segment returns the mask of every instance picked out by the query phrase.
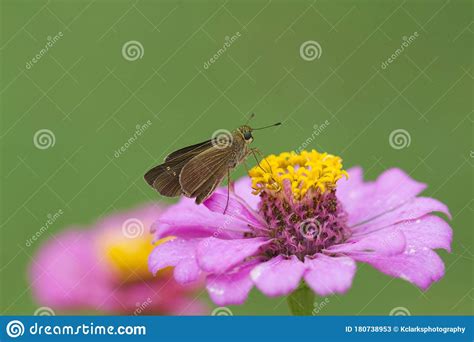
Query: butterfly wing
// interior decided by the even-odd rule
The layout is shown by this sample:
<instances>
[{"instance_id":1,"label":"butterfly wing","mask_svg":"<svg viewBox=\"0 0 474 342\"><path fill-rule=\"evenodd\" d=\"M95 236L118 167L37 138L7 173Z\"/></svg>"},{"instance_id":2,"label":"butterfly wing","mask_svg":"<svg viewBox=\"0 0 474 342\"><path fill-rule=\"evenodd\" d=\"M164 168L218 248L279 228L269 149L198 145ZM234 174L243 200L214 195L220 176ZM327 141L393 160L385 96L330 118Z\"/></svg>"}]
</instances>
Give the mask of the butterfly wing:
<instances>
[{"instance_id":1,"label":"butterfly wing","mask_svg":"<svg viewBox=\"0 0 474 342\"><path fill-rule=\"evenodd\" d=\"M172 161L176 159L180 159L186 156L191 156L191 158L202 152L205 148L208 148L212 146L212 140L207 140L205 141L200 143L185 147L171 153L167 156L166 157L164 161L167 162Z\"/></svg>"},{"instance_id":2,"label":"butterfly wing","mask_svg":"<svg viewBox=\"0 0 474 342\"><path fill-rule=\"evenodd\" d=\"M209 197L215 189L222 181L229 169L230 161L233 155L231 148L231 146L224 148L219 148L212 146L212 147L201 153L190 160L186 164L182 169L179 178L179 180L183 194L188 197L192 198L196 198L196 203L199 204Z\"/></svg>"},{"instance_id":3,"label":"butterfly wing","mask_svg":"<svg viewBox=\"0 0 474 342\"><path fill-rule=\"evenodd\" d=\"M160 193L161 195L169 197L173 197L177 196L181 194L181 189L178 176L180 169L184 166L184 162L181 164L171 165L166 163L157 166L148 171L145 175L145 179L147 183Z\"/></svg>"},{"instance_id":4,"label":"butterfly wing","mask_svg":"<svg viewBox=\"0 0 474 342\"><path fill-rule=\"evenodd\" d=\"M161 195L169 197L174 197L182 194L179 178L181 171L186 164L195 157L204 151L212 147L212 142L209 140L204 142L183 148L172 153L165 158L165 162L149 170L144 177L147 183L158 191Z\"/></svg>"}]
</instances>

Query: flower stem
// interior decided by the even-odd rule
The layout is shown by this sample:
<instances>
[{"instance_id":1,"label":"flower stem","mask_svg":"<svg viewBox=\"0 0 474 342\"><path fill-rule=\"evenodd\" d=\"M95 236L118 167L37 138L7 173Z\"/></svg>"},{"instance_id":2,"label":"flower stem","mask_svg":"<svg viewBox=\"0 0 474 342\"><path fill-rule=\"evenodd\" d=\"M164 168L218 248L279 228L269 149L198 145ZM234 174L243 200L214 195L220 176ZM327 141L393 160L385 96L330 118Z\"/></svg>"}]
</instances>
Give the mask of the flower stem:
<instances>
[{"instance_id":1,"label":"flower stem","mask_svg":"<svg viewBox=\"0 0 474 342\"><path fill-rule=\"evenodd\" d=\"M315 296L314 292L307 286L305 282L302 282L298 288L292 293L288 296L287 300L289 308L292 314L296 316L307 316L312 315L313 307Z\"/></svg>"}]
</instances>

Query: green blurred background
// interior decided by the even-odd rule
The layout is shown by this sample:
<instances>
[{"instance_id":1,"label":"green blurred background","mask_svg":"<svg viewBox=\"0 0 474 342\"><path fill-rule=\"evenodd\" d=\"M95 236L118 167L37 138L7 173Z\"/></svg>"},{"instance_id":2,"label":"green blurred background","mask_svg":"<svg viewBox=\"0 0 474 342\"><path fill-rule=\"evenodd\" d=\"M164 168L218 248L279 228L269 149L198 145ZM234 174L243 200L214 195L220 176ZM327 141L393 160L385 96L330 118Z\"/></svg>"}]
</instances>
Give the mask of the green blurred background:
<instances>
[{"instance_id":1,"label":"green blurred background","mask_svg":"<svg viewBox=\"0 0 474 342\"><path fill-rule=\"evenodd\" d=\"M319 315L386 315L395 307L406 307L413 315L452 314L473 314L473 233L472 28L472 1L224 1L41 1L3 0L1 4L1 175L0 309L2 314L31 314L38 306L31 296L26 270L37 248L55 233L72 224L88 224L106 214L149 201L164 201L144 183L142 175L172 150L207 139L218 128L232 129L243 123L250 112L257 113L253 126L283 121L284 126L255 134L255 143L265 154L297 149L309 136L317 137L307 146L343 156L346 168L361 164L369 180L388 168L396 166L408 171L414 178L430 184L424 195L436 197L448 205L453 215L454 240L452 253L439 252L446 264L446 276L424 293L403 280L390 278L366 265L360 265L351 290L345 296L329 297ZM245 306L232 307L233 314L289 314L284 298L269 299L254 291ZM31 248L24 243L59 208L65 212ZM32 136L42 128L54 133L55 145L43 150L35 147ZM138 41L143 47L143 57L131 62L122 56L122 48L128 41ZM321 47L320 57L308 62L300 56L300 46L307 41L317 41ZM147 119L153 123L118 159L113 155ZM397 149L390 145L389 136L395 129L405 129L410 145ZM414 31L419 35L386 69L381 66ZM60 31L63 35L31 69L25 65ZM208 69L203 66L238 31L241 35ZM235 171L234 178L244 174L243 167Z\"/></svg>"}]
</instances>

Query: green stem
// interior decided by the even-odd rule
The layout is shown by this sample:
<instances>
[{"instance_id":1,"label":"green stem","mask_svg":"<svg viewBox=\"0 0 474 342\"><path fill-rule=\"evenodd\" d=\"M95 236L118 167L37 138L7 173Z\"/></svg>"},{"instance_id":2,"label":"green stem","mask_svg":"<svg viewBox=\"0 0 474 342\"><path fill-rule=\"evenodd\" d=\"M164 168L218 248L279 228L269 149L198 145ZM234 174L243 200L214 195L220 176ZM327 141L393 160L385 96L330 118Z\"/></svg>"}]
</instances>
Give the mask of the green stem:
<instances>
[{"instance_id":1,"label":"green stem","mask_svg":"<svg viewBox=\"0 0 474 342\"><path fill-rule=\"evenodd\" d=\"M289 308L292 314L296 316L308 316L312 315L315 296L314 292L306 285L303 281L298 288L294 292L288 296L287 300Z\"/></svg>"}]
</instances>

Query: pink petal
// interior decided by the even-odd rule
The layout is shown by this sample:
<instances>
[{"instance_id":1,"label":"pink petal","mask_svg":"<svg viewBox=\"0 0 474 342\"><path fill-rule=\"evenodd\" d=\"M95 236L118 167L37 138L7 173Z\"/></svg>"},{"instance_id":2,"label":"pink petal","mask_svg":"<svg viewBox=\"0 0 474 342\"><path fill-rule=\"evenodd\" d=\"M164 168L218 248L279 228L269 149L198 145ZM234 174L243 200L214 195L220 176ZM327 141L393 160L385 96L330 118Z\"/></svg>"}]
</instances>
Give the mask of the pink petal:
<instances>
[{"instance_id":1,"label":"pink petal","mask_svg":"<svg viewBox=\"0 0 474 342\"><path fill-rule=\"evenodd\" d=\"M294 291L299 285L301 278L305 271L305 265L293 255L290 259L285 259L281 256L278 256L270 260L255 267L251 272L251 277L256 286L265 294L268 296L277 296L286 295Z\"/></svg>"},{"instance_id":2,"label":"pink petal","mask_svg":"<svg viewBox=\"0 0 474 342\"><path fill-rule=\"evenodd\" d=\"M448 251L451 251L452 236L453 235L452 230L445 220L437 216L431 215L426 215L417 219L405 221L386 227L378 231L380 234L384 234L393 229L400 230L405 236L407 242L407 246L426 247L433 249L442 248Z\"/></svg>"},{"instance_id":3,"label":"pink petal","mask_svg":"<svg viewBox=\"0 0 474 342\"><path fill-rule=\"evenodd\" d=\"M174 276L177 282L183 284L195 281L199 278L200 270L195 257L195 252L197 244L200 240L193 240L187 241L178 238L164 243L156 247L149 256L149 268L154 275L160 270L167 267L175 267L174 272Z\"/></svg>"},{"instance_id":4,"label":"pink petal","mask_svg":"<svg viewBox=\"0 0 474 342\"><path fill-rule=\"evenodd\" d=\"M269 240L262 238L252 238L242 239L224 240L211 237L203 240L199 244L197 248L197 255L199 266L205 271L213 273L222 273L242 262L246 258L255 254L261 246L269 242Z\"/></svg>"},{"instance_id":5,"label":"pink petal","mask_svg":"<svg viewBox=\"0 0 474 342\"><path fill-rule=\"evenodd\" d=\"M193 297L189 298L183 296L176 298L175 297L172 303L172 308L170 311L169 315L180 316L202 316L208 314L209 310L208 306L202 302L194 299Z\"/></svg>"},{"instance_id":6,"label":"pink petal","mask_svg":"<svg viewBox=\"0 0 474 342\"><path fill-rule=\"evenodd\" d=\"M251 263L237 268L229 272L221 274L212 274L207 277L207 289L212 301L218 305L240 305L244 303L247 298L249 293L253 286L253 283L249 275L250 271L254 267L255 263Z\"/></svg>"},{"instance_id":7,"label":"pink petal","mask_svg":"<svg viewBox=\"0 0 474 342\"><path fill-rule=\"evenodd\" d=\"M240 220L245 221L255 227L261 228L265 228L265 223L260 217L256 211L254 210L242 199L233 194L228 194L227 191L222 191L222 189L218 189L203 204L210 210L217 213L224 213L224 210L226 216L235 218Z\"/></svg>"},{"instance_id":8,"label":"pink petal","mask_svg":"<svg viewBox=\"0 0 474 342\"><path fill-rule=\"evenodd\" d=\"M100 257L95 249L93 235L83 230L75 229L63 232L44 244L32 260L30 271L30 278L34 295L41 304L58 308L74 308L80 306L93 306L103 301L110 291L110 284L114 279L104 264L100 262Z\"/></svg>"},{"instance_id":9,"label":"pink petal","mask_svg":"<svg viewBox=\"0 0 474 342\"><path fill-rule=\"evenodd\" d=\"M378 217L362 225L353 227L354 235L366 234L379 229L385 227L404 221L416 219L433 212L440 212L445 214L449 217L451 217L447 206L440 202L432 198L423 197L419 197L410 200L398 208L392 211Z\"/></svg>"},{"instance_id":10,"label":"pink petal","mask_svg":"<svg viewBox=\"0 0 474 342\"><path fill-rule=\"evenodd\" d=\"M198 280L199 276L201 272L195 258L187 258L179 262L174 269L173 274L176 281L180 284L187 284Z\"/></svg>"},{"instance_id":11,"label":"pink petal","mask_svg":"<svg viewBox=\"0 0 474 342\"><path fill-rule=\"evenodd\" d=\"M366 184L363 186L354 181L355 186L354 192L347 190L338 193L338 198L342 203L349 216L349 226L372 219L397 207L416 196L426 188L426 185L415 181L400 169L392 168L381 174L375 182Z\"/></svg>"},{"instance_id":12,"label":"pink petal","mask_svg":"<svg viewBox=\"0 0 474 342\"><path fill-rule=\"evenodd\" d=\"M257 210L260 202L260 197L257 195L255 195L251 192L253 191L252 186L251 177L244 176L235 182L234 187L235 194L248 204L253 210Z\"/></svg>"},{"instance_id":13,"label":"pink petal","mask_svg":"<svg viewBox=\"0 0 474 342\"><path fill-rule=\"evenodd\" d=\"M356 271L356 263L351 258L345 257L331 257L321 254L317 254L315 259L306 258L304 264L308 267L304 277L305 280L311 289L319 295L324 296L337 293L344 293L351 287L353 278Z\"/></svg>"},{"instance_id":14,"label":"pink petal","mask_svg":"<svg viewBox=\"0 0 474 342\"><path fill-rule=\"evenodd\" d=\"M193 286L183 286L178 284L172 277L164 276L149 280L126 282L120 281L108 288L107 294L100 299L94 307L101 311L128 314L132 314L138 307L137 303L142 303L145 299L146 306L139 309L141 314L172 314L176 312L182 315L191 313L189 310L197 308L197 304L203 309L202 304L193 298L196 288ZM202 315L206 311L201 311Z\"/></svg>"},{"instance_id":15,"label":"pink petal","mask_svg":"<svg viewBox=\"0 0 474 342\"><path fill-rule=\"evenodd\" d=\"M405 236L401 230L393 228L393 229L380 231L361 236L349 238L346 243L332 246L325 251L332 253L344 253L350 255L354 253L373 253L379 255L389 255L400 254L405 250L406 242Z\"/></svg>"},{"instance_id":16,"label":"pink petal","mask_svg":"<svg viewBox=\"0 0 474 342\"><path fill-rule=\"evenodd\" d=\"M354 167L346 171L349 174L347 179L344 177L340 179L337 183L337 190L336 190L338 199L342 202L345 210L350 213L354 212L354 208L359 204L359 202L365 199L365 195L369 187L367 185L371 183L364 183L363 178L363 171L361 167Z\"/></svg>"},{"instance_id":17,"label":"pink petal","mask_svg":"<svg viewBox=\"0 0 474 342\"><path fill-rule=\"evenodd\" d=\"M419 248L408 248L405 253L395 256L388 256L354 255L353 258L359 261L368 263L380 271L388 275L401 278L412 283L425 290L434 282L442 278L444 274L444 266L443 262L437 254L427 247L421 247Z\"/></svg>"},{"instance_id":18,"label":"pink petal","mask_svg":"<svg viewBox=\"0 0 474 342\"><path fill-rule=\"evenodd\" d=\"M157 239L163 238L169 236L181 237L186 239L193 238L214 236L217 234L219 238L224 239L242 237L244 232L249 231L248 222L218 213L212 212L204 206L195 204L192 200L186 198L181 200L178 204L171 206L161 215L153 226L153 230Z\"/></svg>"},{"instance_id":19,"label":"pink petal","mask_svg":"<svg viewBox=\"0 0 474 342\"><path fill-rule=\"evenodd\" d=\"M433 249L442 248L450 252L451 250L451 246L453 233L451 228L446 221L437 216L432 215L428 215L418 219L397 224L395 227L400 229L405 234L408 246L425 247Z\"/></svg>"}]
</instances>

